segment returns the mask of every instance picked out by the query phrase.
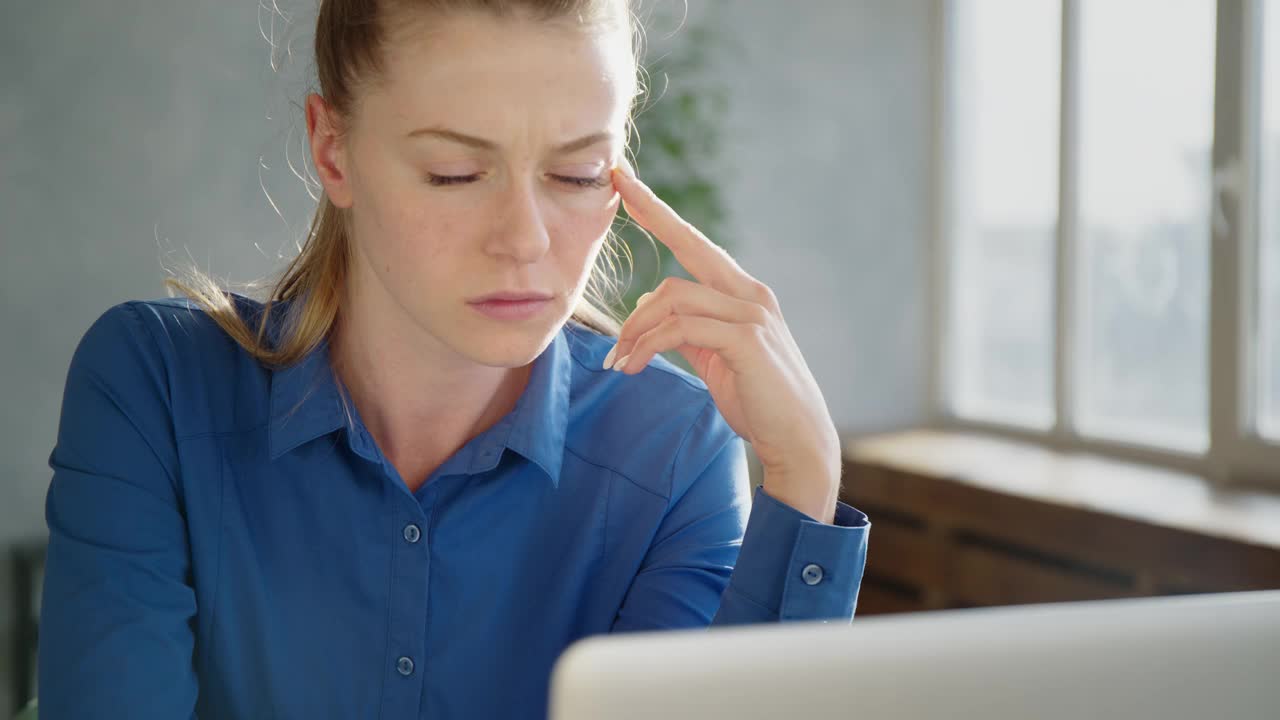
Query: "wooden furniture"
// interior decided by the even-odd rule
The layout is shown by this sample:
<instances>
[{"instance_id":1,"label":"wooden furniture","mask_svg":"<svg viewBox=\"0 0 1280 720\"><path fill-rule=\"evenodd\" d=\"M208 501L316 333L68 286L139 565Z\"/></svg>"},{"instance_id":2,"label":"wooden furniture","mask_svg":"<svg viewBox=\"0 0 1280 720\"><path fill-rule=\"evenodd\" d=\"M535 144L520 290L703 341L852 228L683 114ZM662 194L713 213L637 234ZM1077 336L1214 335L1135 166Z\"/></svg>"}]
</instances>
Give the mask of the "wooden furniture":
<instances>
[{"instance_id":1,"label":"wooden furniture","mask_svg":"<svg viewBox=\"0 0 1280 720\"><path fill-rule=\"evenodd\" d=\"M972 434L923 430L846 440L842 499L867 512L872 522L867 566L857 610L859 615L965 607L1259 589L1280 588L1280 492L1216 488L1200 477L1082 454L1060 453L1031 444Z\"/></svg>"},{"instance_id":2,"label":"wooden furniture","mask_svg":"<svg viewBox=\"0 0 1280 720\"><path fill-rule=\"evenodd\" d=\"M35 655L38 639L38 624L39 590L42 584L46 544L44 540L34 540L20 543L11 548L11 558L13 573L12 582L15 617L11 663L12 672L10 692L13 706L10 710L16 712L27 706L35 691L36 660Z\"/></svg>"}]
</instances>

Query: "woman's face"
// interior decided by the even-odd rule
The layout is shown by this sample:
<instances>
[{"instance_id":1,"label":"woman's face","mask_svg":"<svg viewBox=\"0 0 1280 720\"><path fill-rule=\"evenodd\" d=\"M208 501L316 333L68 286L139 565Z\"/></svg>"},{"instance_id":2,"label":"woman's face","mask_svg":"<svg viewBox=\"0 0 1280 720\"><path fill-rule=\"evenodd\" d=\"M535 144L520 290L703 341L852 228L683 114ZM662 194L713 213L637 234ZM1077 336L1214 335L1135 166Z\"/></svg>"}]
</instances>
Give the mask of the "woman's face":
<instances>
[{"instance_id":1,"label":"woman's face","mask_svg":"<svg viewBox=\"0 0 1280 720\"><path fill-rule=\"evenodd\" d=\"M334 205L350 208L354 245L353 288L365 308L399 317L410 325L405 332L424 333L471 360L490 366L516 367L532 361L569 317L584 291L590 272L619 205L609 173L621 151L626 117L635 86L635 70L627 31L583 30L559 24L467 14L401 28L389 39L383 81L358 91L345 147L335 150L342 177L324 183ZM554 296L536 315L525 319L494 319L469 304L470 300L501 291L537 291Z\"/></svg>"}]
</instances>

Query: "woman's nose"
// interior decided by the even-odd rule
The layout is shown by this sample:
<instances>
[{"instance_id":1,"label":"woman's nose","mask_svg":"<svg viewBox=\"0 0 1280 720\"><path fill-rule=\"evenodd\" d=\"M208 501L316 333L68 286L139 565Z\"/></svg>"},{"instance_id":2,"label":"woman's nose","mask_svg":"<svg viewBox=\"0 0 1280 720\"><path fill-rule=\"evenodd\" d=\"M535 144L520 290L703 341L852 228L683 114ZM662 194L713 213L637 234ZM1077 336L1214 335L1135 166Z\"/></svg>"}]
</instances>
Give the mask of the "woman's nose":
<instances>
[{"instance_id":1,"label":"woman's nose","mask_svg":"<svg viewBox=\"0 0 1280 720\"><path fill-rule=\"evenodd\" d=\"M510 190L505 194L489 243L489 253L509 256L521 263L531 263L545 255L549 248L550 240L544 219L544 212L535 187L531 181L521 180L511 182Z\"/></svg>"}]
</instances>

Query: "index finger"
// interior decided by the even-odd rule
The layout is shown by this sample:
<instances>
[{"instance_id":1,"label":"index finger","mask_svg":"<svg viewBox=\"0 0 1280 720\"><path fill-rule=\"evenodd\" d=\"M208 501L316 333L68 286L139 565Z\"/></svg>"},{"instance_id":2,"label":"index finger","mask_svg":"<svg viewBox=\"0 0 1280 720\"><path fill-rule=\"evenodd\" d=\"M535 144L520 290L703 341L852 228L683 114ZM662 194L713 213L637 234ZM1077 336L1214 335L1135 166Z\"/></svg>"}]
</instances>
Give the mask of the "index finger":
<instances>
[{"instance_id":1,"label":"index finger","mask_svg":"<svg viewBox=\"0 0 1280 720\"><path fill-rule=\"evenodd\" d=\"M750 278L727 252L682 217L637 177L628 160L623 155L614 169L615 185L630 216L645 228L653 232L672 252L676 259L695 279L725 293L741 297L748 291Z\"/></svg>"}]
</instances>

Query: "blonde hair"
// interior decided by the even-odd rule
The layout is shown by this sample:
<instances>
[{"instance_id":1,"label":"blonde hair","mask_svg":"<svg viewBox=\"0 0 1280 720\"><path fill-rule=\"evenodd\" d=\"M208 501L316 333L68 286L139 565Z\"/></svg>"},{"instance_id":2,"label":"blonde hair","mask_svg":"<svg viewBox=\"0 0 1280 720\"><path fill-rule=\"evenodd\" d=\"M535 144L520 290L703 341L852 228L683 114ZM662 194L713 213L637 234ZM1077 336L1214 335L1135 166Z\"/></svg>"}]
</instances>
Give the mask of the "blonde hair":
<instances>
[{"instance_id":1,"label":"blonde hair","mask_svg":"<svg viewBox=\"0 0 1280 720\"><path fill-rule=\"evenodd\" d=\"M254 329L237 311L232 295L208 274L191 267L184 279L166 278L165 286L194 300L241 347L266 366L279 367L293 365L324 341L335 325L352 255L350 232L346 213L321 195L305 241L270 290ZM566 19L585 24L627 23L638 73L643 71L639 62L643 32L628 0L321 0L315 30L314 51L321 96L341 118L350 118L356 89L379 73L388 29L387 14L399 10L435 12L482 11L503 18L521 12L539 21ZM584 295L570 318L598 333L617 337L622 321L603 295L606 287L618 298L617 276L604 273L599 263L594 267ZM268 328L273 305L287 302L288 314L269 343ZM615 243L630 257L626 247L611 228L603 250L616 254ZM626 121L628 141L634 130L634 100ZM617 270L612 260L602 251L610 270Z\"/></svg>"}]
</instances>

